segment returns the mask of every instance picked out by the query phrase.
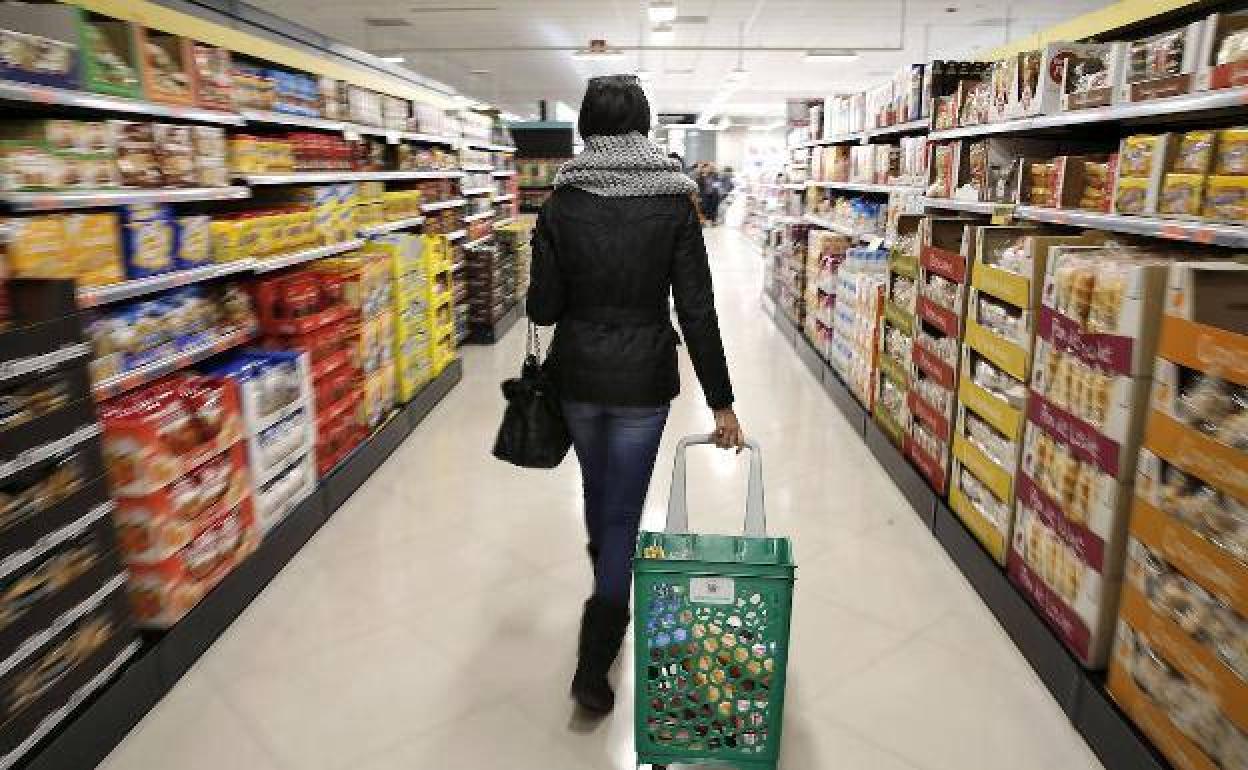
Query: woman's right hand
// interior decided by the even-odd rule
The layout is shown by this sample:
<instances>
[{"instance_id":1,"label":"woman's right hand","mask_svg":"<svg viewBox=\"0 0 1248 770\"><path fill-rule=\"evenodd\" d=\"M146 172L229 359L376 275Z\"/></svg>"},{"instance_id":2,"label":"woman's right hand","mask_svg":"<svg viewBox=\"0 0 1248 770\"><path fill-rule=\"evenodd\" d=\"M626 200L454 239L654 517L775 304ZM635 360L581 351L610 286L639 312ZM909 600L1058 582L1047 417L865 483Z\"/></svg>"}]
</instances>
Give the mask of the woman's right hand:
<instances>
[{"instance_id":1,"label":"woman's right hand","mask_svg":"<svg viewBox=\"0 0 1248 770\"><path fill-rule=\"evenodd\" d=\"M713 411L716 427L714 435L716 447L723 449L735 449L737 453L741 452L745 445L745 436L734 410L730 408L718 409Z\"/></svg>"}]
</instances>

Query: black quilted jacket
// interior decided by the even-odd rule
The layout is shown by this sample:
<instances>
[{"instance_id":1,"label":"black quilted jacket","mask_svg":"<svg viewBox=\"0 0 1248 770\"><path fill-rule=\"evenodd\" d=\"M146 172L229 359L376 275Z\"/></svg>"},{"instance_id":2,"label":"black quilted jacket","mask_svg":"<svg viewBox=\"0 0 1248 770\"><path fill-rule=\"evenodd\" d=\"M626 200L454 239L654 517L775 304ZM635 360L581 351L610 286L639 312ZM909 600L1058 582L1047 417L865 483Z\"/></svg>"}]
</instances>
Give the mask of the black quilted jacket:
<instances>
[{"instance_id":1,"label":"black quilted jacket","mask_svg":"<svg viewBox=\"0 0 1248 770\"><path fill-rule=\"evenodd\" d=\"M661 405L679 393L677 349L680 340L672 326L669 300L671 296L692 361L710 408L730 407L733 396L715 308L711 276L699 221L688 196L603 197L572 187L559 187L541 210L532 239L531 282L527 299L528 318L540 325L557 325L547 366L565 399L619 406Z\"/></svg>"}]
</instances>

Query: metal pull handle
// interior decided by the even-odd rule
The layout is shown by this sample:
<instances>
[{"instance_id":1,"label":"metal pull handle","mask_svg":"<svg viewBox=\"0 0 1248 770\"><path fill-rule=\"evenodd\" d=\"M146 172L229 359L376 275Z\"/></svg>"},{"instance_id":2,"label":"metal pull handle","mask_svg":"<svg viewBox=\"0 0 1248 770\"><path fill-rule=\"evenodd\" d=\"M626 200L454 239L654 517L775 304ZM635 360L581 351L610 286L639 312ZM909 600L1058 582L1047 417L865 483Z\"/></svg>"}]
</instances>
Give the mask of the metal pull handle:
<instances>
[{"instance_id":1,"label":"metal pull handle","mask_svg":"<svg viewBox=\"0 0 1248 770\"><path fill-rule=\"evenodd\" d=\"M691 445L714 444L714 434L689 435L681 439L676 448L674 465L665 532L675 534L688 533L688 516L686 486L686 448ZM743 532L748 537L766 537L766 532L761 453L758 443L751 439L746 439L745 447L750 450L750 461L745 518Z\"/></svg>"}]
</instances>

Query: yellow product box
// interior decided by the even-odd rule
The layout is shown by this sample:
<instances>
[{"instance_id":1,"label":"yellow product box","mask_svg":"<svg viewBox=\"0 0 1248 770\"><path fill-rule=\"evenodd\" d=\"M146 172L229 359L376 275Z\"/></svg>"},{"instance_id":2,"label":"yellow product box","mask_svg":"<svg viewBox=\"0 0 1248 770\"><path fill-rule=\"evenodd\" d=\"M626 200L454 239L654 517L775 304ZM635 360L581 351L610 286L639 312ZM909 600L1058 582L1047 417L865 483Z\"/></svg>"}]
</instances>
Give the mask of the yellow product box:
<instances>
[{"instance_id":1,"label":"yellow product box","mask_svg":"<svg viewBox=\"0 0 1248 770\"><path fill-rule=\"evenodd\" d=\"M1151 212L1151 182L1148 178L1120 177L1115 188L1114 212L1120 214L1146 214Z\"/></svg>"},{"instance_id":2,"label":"yellow product box","mask_svg":"<svg viewBox=\"0 0 1248 770\"><path fill-rule=\"evenodd\" d=\"M968 315L965 334L965 343L999 368L1021 382L1028 381L1028 365L1030 361L1030 350L1003 336L995 333L980 325L972 316Z\"/></svg>"},{"instance_id":3,"label":"yellow product box","mask_svg":"<svg viewBox=\"0 0 1248 770\"><path fill-rule=\"evenodd\" d=\"M1195 217L1201 214L1205 177L1200 174L1170 173L1164 177L1158 205L1159 213L1176 216L1186 216Z\"/></svg>"},{"instance_id":4,"label":"yellow product box","mask_svg":"<svg viewBox=\"0 0 1248 770\"><path fill-rule=\"evenodd\" d=\"M0 239L3 259L7 264L10 275L17 278L66 279L75 278L76 266L69 256L66 228L66 218L60 214L47 216L15 217L8 220L9 234L6 239Z\"/></svg>"},{"instance_id":5,"label":"yellow product box","mask_svg":"<svg viewBox=\"0 0 1248 770\"><path fill-rule=\"evenodd\" d=\"M1248 128L1221 129L1218 133L1218 140L1214 163L1214 175L1248 175Z\"/></svg>"},{"instance_id":6,"label":"yellow product box","mask_svg":"<svg viewBox=\"0 0 1248 770\"><path fill-rule=\"evenodd\" d=\"M204 266L212 262L211 219L206 216L195 215L178 217L176 221L177 230L175 259L179 268L190 269Z\"/></svg>"},{"instance_id":7,"label":"yellow product box","mask_svg":"<svg viewBox=\"0 0 1248 770\"><path fill-rule=\"evenodd\" d=\"M110 213L69 214L64 221L70 260L76 267L79 286L100 286L123 281L125 276L120 240L120 221L118 215Z\"/></svg>"},{"instance_id":8,"label":"yellow product box","mask_svg":"<svg viewBox=\"0 0 1248 770\"><path fill-rule=\"evenodd\" d=\"M385 194L385 186L383 182L362 182L357 184L357 196L361 202L368 202L381 201Z\"/></svg>"},{"instance_id":9,"label":"yellow product box","mask_svg":"<svg viewBox=\"0 0 1248 770\"><path fill-rule=\"evenodd\" d=\"M1204 198L1203 213L1206 218L1222 222L1239 223L1248 223L1248 176L1222 176L1208 176Z\"/></svg>"},{"instance_id":10,"label":"yellow product box","mask_svg":"<svg viewBox=\"0 0 1248 770\"><path fill-rule=\"evenodd\" d=\"M229 262L246 258L243 248L241 223L235 220L214 220L211 225L212 252L215 262Z\"/></svg>"}]
</instances>

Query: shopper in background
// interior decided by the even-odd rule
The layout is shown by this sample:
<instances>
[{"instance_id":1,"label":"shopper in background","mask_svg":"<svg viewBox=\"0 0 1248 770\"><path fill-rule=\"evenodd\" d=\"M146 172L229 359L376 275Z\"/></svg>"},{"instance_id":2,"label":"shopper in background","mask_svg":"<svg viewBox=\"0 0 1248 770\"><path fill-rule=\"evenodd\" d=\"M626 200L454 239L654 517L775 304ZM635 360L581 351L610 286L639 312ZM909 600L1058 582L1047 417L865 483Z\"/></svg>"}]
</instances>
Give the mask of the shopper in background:
<instances>
[{"instance_id":1,"label":"shopper in background","mask_svg":"<svg viewBox=\"0 0 1248 770\"><path fill-rule=\"evenodd\" d=\"M542 208L533 233L531 279L527 300L528 318L540 325L557 325L546 366L558 390L581 470L589 553L594 572L594 591L584 608L572 695L586 709L605 714L615 703L607 676L628 625L633 554L642 510L671 401L679 391L677 335L671 324L670 294L706 401L713 411L717 446L741 449L744 435L732 407L734 398L720 334L707 255L692 197L698 187L647 136L652 114L637 77L620 75L590 79L577 124L586 149L557 173L554 192Z\"/></svg>"},{"instance_id":2,"label":"shopper in background","mask_svg":"<svg viewBox=\"0 0 1248 770\"><path fill-rule=\"evenodd\" d=\"M716 221L717 225L724 217L722 216L726 211L726 205L735 189L734 169L728 165L719 176L717 182L717 187L719 194L719 199L717 204Z\"/></svg>"},{"instance_id":3,"label":"shopper in background","mask_svg":"<svg viewBox=\"0 0 1248 770\"><path fill-rule=\"evenodd\" d=\"M719 183L719 176L714 164L708 162L703 164L703 170L697 177L699 195L703 214L707 223L715 224L720 200Z\"/></svg>"}]
</instances>

